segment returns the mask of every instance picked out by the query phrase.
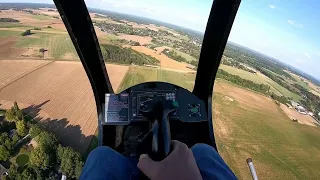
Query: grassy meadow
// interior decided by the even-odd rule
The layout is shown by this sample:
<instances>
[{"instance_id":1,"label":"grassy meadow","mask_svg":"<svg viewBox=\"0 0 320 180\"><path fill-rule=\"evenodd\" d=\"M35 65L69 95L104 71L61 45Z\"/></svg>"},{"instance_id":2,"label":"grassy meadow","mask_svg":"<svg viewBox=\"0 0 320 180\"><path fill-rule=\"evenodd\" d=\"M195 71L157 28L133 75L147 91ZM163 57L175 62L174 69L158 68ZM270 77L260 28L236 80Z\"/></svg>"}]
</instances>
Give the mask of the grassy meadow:
<instances>
[{"instance_id":1,"label":"grassy meadow","mask_svg":"<svg viewBox=\"0 0 320 180\"><path fill-rule=\"evenodd\" d=\"M118 93L119 92L127 88L140 83L145 82L156 81L167 82L178 85L192 91L194 84L195 74L183 73L154 68L140 67L134 66L129 68L129 70L127 74L124 78L121 84L118 89Z\"/></svg>"},{"instance_id":2,"label":"grassy meadow","mask_svg":"<svg viewBox=\"0 0 320 180\"><path fill-rule=\"evenodd\" d=\"M272 106L273 102L269 103L265 102L254 102L246 104L238 101L231 93L219 91L221 92L214 92L213 115L215 132L215 136L219 152L230 167L240 179L252 179L246 161L247 158L252 157L254 162L259 179L317 179L320 175L318 168L320 164L320 133L319 127L314 127L297 123L293 123L278 106ZM218 81L216 85L223 84L228 84L227 88L239 88L227 82ZM262 108L255 105L255 103L265 103L266 108ZM253 96L262 96L252 92L248 92ZM226 95L234 100L232 101L225 99Z\"/></svg>"},{"instance_id":3,"label":"grassy meadow","mask_svg":"<svg viewBox=\"0 0 320 180\"><path fill-rule=\"evenodd\" d=\"M231 74L239 76L244 79L250 80L256 83L262 84L266 84L270 86L270 91L276 94L277 95L285 95L283 96L294 98L292 99L296 101L301 100L301 97L298 95L294 93L293 93L267 77L259 73L257 74L253 74L244 70L229 66L223 65L221 64L219 68L224 70Z\"/></svg>"}]
</instances>

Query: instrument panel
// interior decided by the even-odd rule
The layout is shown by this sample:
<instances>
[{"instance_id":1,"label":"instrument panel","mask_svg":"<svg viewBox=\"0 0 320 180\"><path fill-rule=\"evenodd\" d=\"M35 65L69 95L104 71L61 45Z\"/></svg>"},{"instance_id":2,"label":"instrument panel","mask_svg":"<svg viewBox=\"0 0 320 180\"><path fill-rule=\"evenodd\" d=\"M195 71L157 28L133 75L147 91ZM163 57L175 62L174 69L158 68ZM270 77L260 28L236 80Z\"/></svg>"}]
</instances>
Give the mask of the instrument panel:
<instances>
[{"instance_id":1,"label":"instrument panel","mask_svg":"<svg viewBox=\"0 0 320 180\"><path fill-rule=\"evenodd\" d=\"M127 125L133 122L143 122L148 120L139 112L140 107L144 105L144 102L151 100L155 97L159 97L163 98L167 100L171 100L180 107L169 115L169 120L179 120L183 122L194 122L207 121L207 117L204 102L187 90L178 86L173 85L168 83L163 83L155 82L153 83L146 83L134 86L124 91L119 94L106 94L105 99L105 115L103 124L118 125Z\"/></svg>"}]
</instances>

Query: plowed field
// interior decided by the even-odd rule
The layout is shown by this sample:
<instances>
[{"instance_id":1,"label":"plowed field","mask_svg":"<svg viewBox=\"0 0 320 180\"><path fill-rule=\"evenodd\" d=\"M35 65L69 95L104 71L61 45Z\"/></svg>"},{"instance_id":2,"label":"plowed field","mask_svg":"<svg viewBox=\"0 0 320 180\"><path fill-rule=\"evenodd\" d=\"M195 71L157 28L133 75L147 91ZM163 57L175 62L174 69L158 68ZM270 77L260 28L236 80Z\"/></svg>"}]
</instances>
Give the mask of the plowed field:
<instances>
[{"instance_id":1,"label":"plowed field","mask_svg":"<svg viewBox=\"0 0 320 180\"><path fill-rule=\"evenodd\" d=\"M88 79L80 62L66 62L56 61L41 67L37 66L37 62L47 62L45 61L29 61L30 65L21 72L21 69L27 61L11 61L7 67L11 67L10 71L0 71L0 76L9 79L29 70L38 67L37 69L21 77L10 83L5 87L0 90L0 108L6 109L11 107L16 100L22 108L26 108L25 112L30 113L38 118L43 125L50 131L56 134L61 142L66 145L70 146L81 152L85 152L97 128L97 116L93 93ZM128 68L118 65L107 65L109 73L114 75L110 76L111 82L115 84L114 89L120 84Z\"/></svg>"}]
</instances>

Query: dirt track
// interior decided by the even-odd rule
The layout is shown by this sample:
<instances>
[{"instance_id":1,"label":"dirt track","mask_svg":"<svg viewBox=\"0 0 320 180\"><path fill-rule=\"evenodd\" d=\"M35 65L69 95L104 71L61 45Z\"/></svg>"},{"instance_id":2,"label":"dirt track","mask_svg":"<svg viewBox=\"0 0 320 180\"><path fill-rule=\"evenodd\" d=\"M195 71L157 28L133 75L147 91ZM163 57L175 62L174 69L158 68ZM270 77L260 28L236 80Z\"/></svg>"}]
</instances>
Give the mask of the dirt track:
<instances>
[{"instance_id":1,"label":"dirt track","mask_svg":"<svg viewBox=\"0 0 320 180\"><path fill-rule=\"evenodd\" d=\"M22 108L26 108L25 112L29 112L38 117L46 128L55 133L63 144L71 146L81 152L85 152L97 128L97 117L94 99L90 83L80 62L55 61L32 72L24 76L0 90L0 108L8 109L12 106L15 100ZM115 86L114 88L120 84L128 68L118 65L107 65L111 81ZM26 61L12 61L10 65L11 72L15 73L10 76L10 72L5 72L6 76L2 75L3 71L0 71L0 77L6 77L9 79L19 72ZM35 64L33 60L29 62ZM29 68L36 67L34 65Z\"/></svg>"}]
</instances>

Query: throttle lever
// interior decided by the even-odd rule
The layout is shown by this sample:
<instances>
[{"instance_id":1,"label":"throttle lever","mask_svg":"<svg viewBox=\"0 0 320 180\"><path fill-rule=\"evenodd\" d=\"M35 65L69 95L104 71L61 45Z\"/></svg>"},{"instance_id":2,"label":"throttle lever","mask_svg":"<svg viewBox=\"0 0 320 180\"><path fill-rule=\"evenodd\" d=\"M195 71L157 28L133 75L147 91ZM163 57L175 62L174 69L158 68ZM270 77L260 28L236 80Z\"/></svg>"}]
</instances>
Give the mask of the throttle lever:
<instances>
[{"instance_id":1,"label":"throttle lever","mask_svg":"<svg viewBox=\"0 0 320 180\"><path fill-rule=\"evenodd\" d=\"M145 117L151 122L151 126L152 138L147 138L151 144L151 148L148 148L147 152L151 159L155 161L160 161L164 159L164 158L168 156L171 150L171 137L169 120L169 114L178 108L178 102L170 100L166 100L162 97L154 97L153 99L144 102L140 107L140 113Z\"/></svg>"}]
</instances>

